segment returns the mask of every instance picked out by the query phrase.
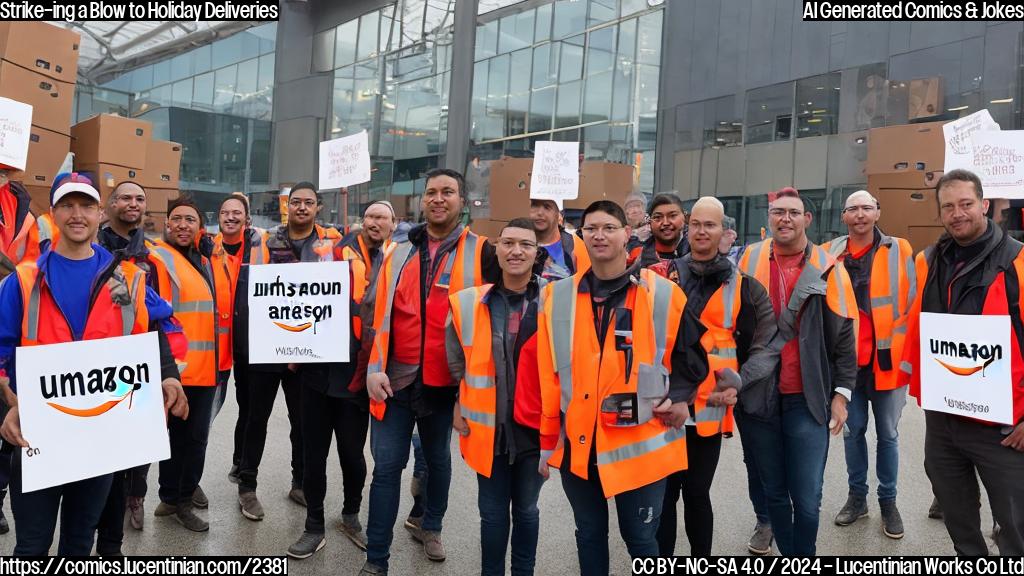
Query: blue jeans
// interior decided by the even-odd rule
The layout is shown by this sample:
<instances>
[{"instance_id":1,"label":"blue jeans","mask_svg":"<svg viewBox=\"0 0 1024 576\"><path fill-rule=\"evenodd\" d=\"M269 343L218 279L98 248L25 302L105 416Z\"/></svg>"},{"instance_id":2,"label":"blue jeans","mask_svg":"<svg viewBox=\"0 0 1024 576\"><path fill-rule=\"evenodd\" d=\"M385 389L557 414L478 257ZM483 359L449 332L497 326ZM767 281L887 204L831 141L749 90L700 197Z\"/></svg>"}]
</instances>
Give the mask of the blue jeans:
<instances>
[{"instance_id":1,"label":"blue jeans","mask_svg":"<svg viewBox=\"0 0 1024 576\"><path fill-rule=\"evenodd\" d=\"M19 449L14 459L11 481L11 505L14 518L16 541L13 556L48 556L59 514L60 520L60 533L57 556L89 556L92 552L97 527L108 496L113 476L109 474L27 493L22 492L21 454Z\"/></svg>"},{"instance_id":2,"label":"blue jeans","mask_svg":"<svg viewBox=\"0 0 1024 576\"><path fill-rule=\"evenodd\" d=\"M591 464L588 473L588 479L582 479L563 467L560 473L563 488L573 510L576 527L575 533L581 576L609 576L609 525L608 502L604 495L596 466ZM615 500L620 533L631 557L656 556L660 553L656 536L663 504L666 481L662 479L651 484L616 495Z\"/></svg>"},{"instance_id":3,"label":"blue jeans","mask_svg":"<svg viewBox=\"0 0 1024 576\"><path fill-rule=\"evenodd\" d=\"M414 462L413 469L413 477L418 480L419 488L419 494L414 497L414 503L409 515L411 517L422 517L424 513L425 508L428 473L427 465L423 453L422 444L418 432L414 432L412 439L413 458Z\"/></svg>"},{"instance_id":4,"label":"blue jeans","mask_svg":"<svg viewBox=\"0 0 1024 576\"><path fill-rule=\"evenodd\" d=\"M481 520L482 576L501 576L505 574L505 559L508 546L511 520L511 572L513 576L533 576L539 532L539 510L537 504L544 478L538 473L539 453L522 458L517 458L513 464L508 464L508 456L495 456L490 479L478 474L478 502Z\"/></svg>"},{"instance_id":5,"label":"blue jeans","mask_svg":"<svg viewBox=\"0 0 1024 576\"><path fill-rule=\"evenodd\" d=\"M868 449L865 435L868 424L868 409L869 401L874 415L877 443L876 472L878 480L878 501L894 501L897 494L897 481L899 464L898 427L902 411L906 403L907 391L905 387L889 391L877 391L872 381L866 386L857 386L848 405L848 419L849 435L844 438L850 495L866 497L868 493L867 475L868 471Z\"/></svg>"},{"instance_id":6,"label":"blue jeans","mask_svg":"<svg viewBox=\"0 0 1024 576\"><path fill-rule=\"evenodd\" d=\"M367 526L367 561L387 569L400 500L402 471L408 463L413 427L418 429L429 476L427 500L422 526L425 531L440 532L447 507L452 468L450 446L452 427L452 409L440 409L425 417L417 417L411 408L389 401L383 421L372 418L370 443L374 464L369 500L369 514Z\"/></svg>"},{"instance_id":7,"label":"blue jeans","mask_svg":"<svg viewBox=\"0 0 1024 576\"><path fill-rule=\"evenodd\" d=\"M813 556L816 552L816 540L819 522L823 477L828 452L829 434L827 424L819 424L810 412L802 393L781 396L780 413L769 421L747 417L743 427L749 436L748 441L757 455L755 462L763 483L767 507L775 539L781 554L788 556Z\"/></svg>"},{"instance_id":8,"label":"blue jeans","mask_svg":"<svg viewBox=\"0 0 1024 576\"><path fill-rule=\"evenodd\" d=\"M753 507L757 523L764 525L770 525L770 520L767 508L762 480L757 468L756 461L757 454L752 438L753 431L748 431L747 423L752 417L748 416L738 406L734 413L734 422L739 433L743 454L743 460L747 474L748 488L748 495Z\"/></svg>"}]
</instances>

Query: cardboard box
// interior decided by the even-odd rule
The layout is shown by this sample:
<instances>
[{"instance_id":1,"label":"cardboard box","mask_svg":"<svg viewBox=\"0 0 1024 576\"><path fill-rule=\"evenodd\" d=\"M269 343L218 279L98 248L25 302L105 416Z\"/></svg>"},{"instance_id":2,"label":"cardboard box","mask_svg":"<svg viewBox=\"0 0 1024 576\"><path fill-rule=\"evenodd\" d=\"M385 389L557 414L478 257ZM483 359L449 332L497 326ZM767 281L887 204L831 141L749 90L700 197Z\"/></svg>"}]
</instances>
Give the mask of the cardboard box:
<instances>
[{"instance_id":1,"label":"cardboard box","mask_svg":"<svg viewBox=\"0 0 1024 576\"><path fill-rule=\"evenodd\" d=\"M173 142L157 140L150 140L147 144L147 150L144 168L144 178L140 183L147 188L172 188L176 189L180 186L179 175L182 152L182 148L180 144Z\"/></svg>"},{"instance_id":2,"label":"cardboard box","mask_svg":"<svg viewBox=\"0 0 1024 576\"><path fill-rule=\"evenodd\" d=\"M26 181L25 186L31 200L30 205L30 209L33 214L37 216L49 212L50 208L50 186L43 186L28 184Z\"/></svg>"},{"instance_id":3,"label":"cardboard box","mask_svg":"<svg viewBox=\"0 0 1024 576\"><path fill-rule=\"evenodd\" d=\"M74 31L39 21L0 21L0 58L32 71L62 82L73 84L77 82L80 35Z\"/></svg>"},{"instance_id":4,"label":"cardboard box","mask_svg":"<svg viewBox=\"0 0 1024 576\"><path fill-rule=\"evenodd\" d=\"M929 172L914 170L879 174L869 174L867 178L867 186L869 191L889 189L916 189L933 188L942 172Z\"/></svg>"},{"instance_id":5,"label":"cardboard box","mask_svg":"<svg viewBox=\"0 0 1024 576\"><path fill-rule=\"evenodd\" d=\"M96 164L89 164L79 163L76 156L75 170L78 172L87 173L93 180L101 194L101 198L105 202L115 187L122 182L127 181L140 182L144 175L142 170L104 163Z\"/></svg>"},{"instance_id":6,"label":"cardboard box","mask_svg":"<svg viewBox=\"0 0 1024 576\"><path fill-rule=\"evenodd\" d=\"M594 202L600 200L609 200L617 203L621 206L625 203L625 199L633 190L634 167L624 164L605 162L583 162L580 174L580 191L577 199L564 202L564 209L584 209Z\"/></svg>"},{"instance_id":7,"label":"cardboard box","mask_svg":"<svg viewBox=\"0 0 1024 576\"><path fill-rule=\"evenodd\" d=\"M875 174L911 171L943 171L945 146L942 128L943 122L931 122L933 123L912 124L870 129L868 136L868 152L865 173L869 175Z\"/></svg>"},{"instance_id":8,"label":"cardboard box","mask_svg":"<svg viewBox=\"0 0 1024 576\"><path fill-rule=\"evenodd\" d=\"M71 128L71 150L76 156L75 160L85 166L100 163L138 169L145 169L149 143L152 137L152 124L144 120L126 118L112 114L101 114L79 123Z\"/></svg>"},{"instance_id":9,"label":"cardboard box","mask_svg":"<svg viewBox=\"0 0 1024 576\"><path fill-rule=\"evenodd\" d=\"M147 212L166 213L168 208L168 202L172 199L176 198L180 195L180 191L176 189L147 188L146 189L146 200Z\"/></svg>"},{"instance_id":10,"label":"cardboard box","mask_svg":"<svg viewBox=\"0 0 1024 576\"><path fill-rule=\"evenodd\" d=\"M909 226L904 237L911 245L915 255L922 250L930 245L934 244L946 230L941 226Z\"/></svg>"},{"instance_id":11,"label":"cardboard box","mask_svg":"<svg viewBox=\"0 0 1024 576\"><path fill-rule=\"evenodd\" d=\"M530 202L529 198L531 173L533 162L533 158L502 158L491 163L490 182L490 220L507 221L519 217L528 217Z\"/></svg>"},{"instance_id":12,"label":"cardboard box","mask_svg":"<svg viewBox=\"0 0 1024 576\"><path fill-rule=\"evenodd\" d=\"M25 185L44 186L48 191L51 186L54 178L57 174L68 153L70 144L70 137L33 125L30 134L28 158L26 168L21 175L15 178L21 180Z\"/></svg>"},{"instance_id":13,"label":"cardboard box","mask_svg":"<svg viewBox=\"0 0 1024 576\"><path fill-rule=\"evenodd\" d=\"M944 113L944 86L942 77L933 77L929 78L911 80L909 84L908 113L908 120L916 120L936 117Z\"/></svg>"},{"instance_id":14,"label":"cardboard box","mask_svg":"<svg viewBox=\"0 0 1024 576\"><path fill-rule=\"evenodd\" d=\"M482 236L486 236L493 244L496 240L500 235L501 230L508 224L508 221L488 219L474 219L470 225L470 229L475 233Z\"/></svg>"},{"instance_id":15,"label":"cardboard box","mask_svg":"<svg viewBox=\"0 0 1024 576\"><path fill-rule=\"evenodd\" d=\"M938 212L938 206L933 189L928 188L910 189L885 189L873 190L869 188L870 192L877 197L882 207L878 225L886 234L907 238L916 251L921 249L934 241L936 227L941 234L942 227ZM913 234L917 238L910 238Z\"/></svg>"},{"instance_id":16,"label":"cardboard box","mask_svg":"<svg viewBox=\"0 0 1024 576\"><path fill-rule=\"evenodd\" d=\"M75 84L62 82L3 60L0 64L0 95L33 106L32 124L62 134L68 135L71 121Z\"/></svg>"}]
</instances>

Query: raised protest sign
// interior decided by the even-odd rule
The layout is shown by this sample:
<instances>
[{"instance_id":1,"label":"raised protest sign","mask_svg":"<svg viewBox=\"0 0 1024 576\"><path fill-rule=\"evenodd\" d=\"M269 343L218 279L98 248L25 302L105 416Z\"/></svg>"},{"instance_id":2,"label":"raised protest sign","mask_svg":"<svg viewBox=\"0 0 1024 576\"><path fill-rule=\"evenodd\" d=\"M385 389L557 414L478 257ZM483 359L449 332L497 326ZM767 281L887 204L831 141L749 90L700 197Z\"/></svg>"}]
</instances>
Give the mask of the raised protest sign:
<instances>
[{"instance_id":1,"label":"raised protest sign","mask_svg":"<svg viewBox=\"0 0 1024 576\"><path fill-rule=\"evenodd\" d=\"M948 413L996 423L1013 424L1013 387L1011 377L1011 332L1009 316L921 313L920 333L921 405L923 409Z\"/></svg>"},{"instance_id":2,"label":"raised protest sign","mask_svg":"<svg viewBox=\"0 0 1024 576\"><path fill-rule=\"evenodd\" d=\"M319 185L321 189L331 189L347 187L370 181L371 177L371 166L368 147L368 139L366 130L353 135L319 143Z\"/></svg>"},{"instance_id":3,"label":"raised protest sign","mask_svg":"<svg viewBox=\"0 0 1024 576\"><path fill-rule=\"evenodd\" d=\"M579 193L579 142L564 142L538 141L535 146L535 155L531 175L530 198L552 200L559 202L577 198Z\"/></svg>"},{"instance_id":4,"label":"raised protest sign","mask_svg":"<svg viewBox=\"0 0 1024 576\"><path fill-rule=\"evenodd\" d=\"M974 172L972 138L977 132L994 131L1000 131L1000 126L993 120L987 108L943 125L943 131L945 143L944 171L948 172L954 169L966 169Z\"/></svg>"},{"instance_id":5,"label":"raised protest sign","mask_svg":"<svg viewBox=\"0 0 1024 576\"><path fill-rule=\"evenodd\" d=\"M250 364L348 362L350 342L350 278L348 261L306 263L252 265L249 270L248 299L250 314L249 330Z\"/></svg>"},{"instance_id":6,"label":"raised protest sign","mask_svg":"<svg viewBox=\"0 0 1024 576\"><path fill-rule=\"evenodd\" d=\"M23 435L30 445L22 454L23 490L29 492L131 468L169 458L170 450L163 405L161 366L157 333L151 332L139 335L38 346L20 347L16 353L17 394Z\"/></svg>"},{"instance_id":7,"label":"raised protest sign","mask_svg":"<svg viewBox=\"0 0 1024 576\"><path fill-rule=\"evenodd\" d=\"M985 198L1002 198L1015 199L1024 198L1024 131L986 131L973 134L972 159L973 171L981 178Z\"/></svg>"},{"instance_id":8,"label":"raised protest sign","mask_svg":"<svg viewBox=\"0 0 1024 576\"><path fill-rule=\"evenodd\" d=\"M0 97L0 165L19 170L24 170L27 165L27 160L33 109L31 105L6 98Z\"/></svg>"}]
</instances>

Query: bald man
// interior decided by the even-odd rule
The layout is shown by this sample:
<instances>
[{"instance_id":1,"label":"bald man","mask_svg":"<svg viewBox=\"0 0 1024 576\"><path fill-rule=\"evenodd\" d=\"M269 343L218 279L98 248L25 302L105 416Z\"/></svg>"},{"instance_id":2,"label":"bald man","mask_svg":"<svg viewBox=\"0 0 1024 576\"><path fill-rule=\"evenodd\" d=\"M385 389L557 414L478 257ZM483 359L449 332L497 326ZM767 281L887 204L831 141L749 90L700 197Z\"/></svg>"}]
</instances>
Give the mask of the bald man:
<instances>
[{"instance_id":1,"label":"bald man","mask_svg":"<svg viewBox=\"0 0 1024 576\"><path fill-rule=\"evenodd\" d=\"M765 288L756 280L739 272L731 260L719 252L725 230L723 223L725 216L723 204L713 197L703 197L693 206L689 226L689 254L651 267L677 282L687 295L688 305L708 329L702 338L711 369L689 402L689 413L694 415L687 424L686 437L688 469L674 474L668 478L658 535L659 555L674 555L677 525L676 504L681 492L683 498L685 528L692 556L709 556L712 552L713 516L710 491L720 454L722 437L733 435L733 408L740 390L724 381L717 383L714 371L730 367L741 375L740 385L750 383L752 394L767 383L774 370L777 354L767 347L776 331L772 305Z\"/></svg>"},{"instance_id":2,"label":"bald man","mask_svg":"<svg viewBox=\"0 0 1024 576\"><path fill-rule=\"evenodd\" d=\"M853 284L860 319L857 347L858 364L857 383L848 406L848 435L844 438L849 487L849 498L835 518L835 525L847 526L866 516L868 488L867 477L869 453L865 437L869 405L873 413L877 442L876 473L878 481L877 493L884 535L894 539L903 538L904 528L896 503L899 458L898 441L898 426L907 395L906 387L897 382L903 350L908 312L915 296L915 273L912 248L907 240L883 234L877 226L881 213L880 203L868 191L859 190L848 197L841 217L849 233L824 246L831 254L843 262Z\"/></svg>"}]
</instances>

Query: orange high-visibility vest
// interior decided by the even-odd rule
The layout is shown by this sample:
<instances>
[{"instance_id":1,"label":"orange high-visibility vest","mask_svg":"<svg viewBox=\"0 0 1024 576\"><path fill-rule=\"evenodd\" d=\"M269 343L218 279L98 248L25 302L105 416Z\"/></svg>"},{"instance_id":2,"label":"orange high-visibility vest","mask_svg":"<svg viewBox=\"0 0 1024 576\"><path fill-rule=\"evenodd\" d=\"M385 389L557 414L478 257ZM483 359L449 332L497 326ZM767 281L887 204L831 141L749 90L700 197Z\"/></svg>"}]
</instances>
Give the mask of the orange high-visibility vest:
<instances>
[{"instance_id":1,"label":"orange high-visibility vest","mask_svg":"<svg viewBox=\"0 0 1024 576\"><path fill-rule=\"evenodd\" d=\"M437 267L437 274L431 283L431 287L426 299L427 310L417 310L418 315L427 315L426 334L421 329L422 323L417 319L414 333L402 333L402 338L417 338L423 351L432 351L422 354L422 369L425 384L432 386L431 377L440 377L447 372L447 359L443 352L439 354L433 351L443 351L445 344L444 325L449 306L448 299L449 293L482 284L481 255L486 238L472 233L468 227L464 227L455 248L444 256L444 262ZM374 306L374 335L367 370L368 375L386 372L391 343L392 311L402 273L413 256L418 258L412 243L407 241L399 244L385 256L377 281L377 291ZM370 412L379 420L384 417L385 404L371 399ZM418 275L409 284L419 291L420 283ZM418 291L414 298L420 302ZM407 298L413 299L413 294L407 294Z\"/></svg>"},{"instance_id":2,"label":"orange high-visibility vest","mask_svg":"<svg viewBox=\"0 0 1024 576\"><path fill-rule=\"evenodd\" d=\"M893 390L900 387L898 362L902 359L907 333L908 316L916 294L917 279L914 270L913 250L907 240L883 235L873 257L870 280L870 308L875 340L875 353L873 363L876 390ZM836 258L847 251L848 236L843 236L821 246Z\"/></svg>"},{"instance_id":3,"label":"orange high-visibility vest","mask_svg":"<svg viewBox=\"0 0 1024 576\"><path fill-rule=\"evenodd\" d=\"M238 253L233 255L226 251L223 244L223 234L218 234L213 238L214 246L210 259L216 288L217 310L217 330L219 371L226 371L231 369L233 364L233 351L231 331L235 298L238 278L244 251L244 246L240 247Z\"/></svg>"},{"instance_id":4,"label":"orange high-visibility vest","mask_svg":"<svg viewBox=\"0 0 1024 576\"><path fill-rule=\"evenodd\" d=\"M90 340L149 332L149 316L145 301L145 272L129 262L121 262L98 292L91 305L82 339ZM22 329L20 346L32 346L75 341L72 331L56 303L43 275L39 271L36 262L25 262L17 266L16 271L21 290L23 304ZM85 282L93 279L81 279Z\"/></svg>"},{"instance_id":5,"label":"orange high-visibility vest","mask_svg":"<svg viewBox=\"0 0 1024 576\"><path fill-rule=\"evenodd\" d=\"M470 430L469 436L460 436L460 449L467 464L476 472L486 477L491 477L496 429L497 395L496 372L492 349L491 321L489 308L481 300L490 291L492 284L460 291L450 296L452 322L461 342L465 358L465 375L460 384L459 402L462 415L466 420Z\"/></svg>"},{"instance_id":6,"label":"orange high-visibility vest","mask_svg":"<svg viewBox=\"0 0 1024 576\"><path fill-rule=\"evenodd\" d=\"M585 245L582 239L575 234L570 234L573 243L572 256L573 271L571 272L549 258L545 261L543 277L550 280L561 279L575 274L579 274L587 271L591 266L591 261ZM561 243L562 239L560 235L558 242ZM564 257L569 257L567 252Z\"/></svg>"},{"instance_id":7,"label":"orange high-visibility vest","mask_svg":"<svg viewBox=\"0 0 1024 576\"><path fill-rule=\"evenodd\" d=\"M44 242L48 242L48 249L52 250L56 245L59 240L60 233L54 222L51 214L48 212L35 217L35 224L29 232L28 246L34 246L36 253L36 258L41 252L41 246Z\"/></svg>"},{"instance_id":8,"label":"orange high-visibility vest","mask_svg":"<svg viewBox=\"0 0 1024 576\"><path fill-rule=\"evenodd\" d=\"M352 301L357 305L361 302L370 283L372 271L372 260L369 255L369 251L361 235L357 237L358 251L355 246L347 245L341 248L341 259L348 262L351 270L352 284ZM353 338L360 338L362 331L362 320L357 310L352 310L352 318Z\"/></svg>"},{"instance_id":9,"label":"orange high-visibility vest","mask_svg":"<svg viewBox=\"0 0 1024 576\"><path fill-rule=\"evenodd\" d=\"M181 323L188 342L188 349L183 370L180 365L182 384L186 386L216 386L218 365L217 354L217 316L215 290L200 271L177 249L162 240L157 240L149 245L157 275L160 296L171 303L175 316ZM209 259L203 257L203 265L212 283L214 276Z\"/></svg>"},{"instance_id":10,"label":"orange high-visibility vest","mask_svg":"<svg viewBox=\"0 0 1024 576\"><path fill-rule=\"evenodd\" d=\"M617 350L614 318L602 343L596 333L590 293L579 291L579 282L583 275L576 275L548 285L543 289L538 324L538 361L542 401L541 436L564 436L564 446L555 450L548 463L560 467L565 450L571 450L571 464L569 472L587 480L591 450L596 451L596 460L604 495L608 497L651 484L687 467L685 429L668 428L656 417L634 426L619 427L606 424L598 418L602 401L613 394L637 394L642 369L644 378L664 378L666 383L671 369L671 357L687 297L677 284L648 270L641 270L639 283L629 286L625 305L632 310L632 329L626 340L631 341L632 365L627 374L626 352Z\"/></svg>"},{"instance_id":11,"label":"orange high-visibility vest","mask_svg":"<svg viewBox=\"0 0 1024 576\"><path fill-rule=\"evenodd\" d=\"M742 301L741 288L744 276L736 269L729 281L718 288L709 299L701 313L700 319L707 330L701 338L701 343L707 354L709 365L708 375L698 388L693 406L694 410L693 420L696 425L696 430L700 436L708 437L720 434L731 435L734 427L733 406L708 406L707 402L710 394L714 392L716 385L715 371L726 368L739 372L735 333L737 321Z\"/></svg>"}]
</instances>

